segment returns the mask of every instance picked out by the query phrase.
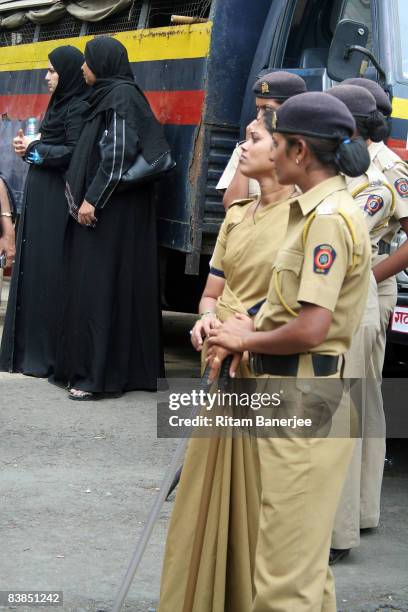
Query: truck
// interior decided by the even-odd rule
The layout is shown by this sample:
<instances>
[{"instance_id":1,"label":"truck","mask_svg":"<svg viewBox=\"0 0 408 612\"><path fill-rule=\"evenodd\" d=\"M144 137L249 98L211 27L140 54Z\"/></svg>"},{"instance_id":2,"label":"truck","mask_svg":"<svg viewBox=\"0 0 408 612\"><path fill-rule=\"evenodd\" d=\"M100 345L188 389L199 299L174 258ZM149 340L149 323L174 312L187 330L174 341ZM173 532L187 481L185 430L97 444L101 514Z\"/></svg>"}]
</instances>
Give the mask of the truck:
<instances>
[{"instance_id":1,"label":"truck","mask_svg":"<svg viewBox=\"0 0 408 612\"><path fill-rule=\"evenodd\" d=\"M73 44L82 50L92 36L103 34L116 36L127 48L135 78L146 94L157 117L163 124L177 164L176 170L153 187L158 219L158 233L161 252L162 302L168 308L192 312L196 307L224 211L216 184L246 126L255 115L253 83L263 71L284 69L298 73L305 79L310 90L323 90L347 77L362 74L381 81L394 100L389 144L402 158L408 159L407 141L408 123L408 38L404 35L408 28L408 7L405 0L202 0L111 0L80 2L73 0L0 0L0 145L1 171L8 175L17 197L21 201L25 172L24 164L12 154L10 142L17 129L31 117L41 119L48 102L44 79L48 53L59 44Z\"/></svg>"}]
</instances>

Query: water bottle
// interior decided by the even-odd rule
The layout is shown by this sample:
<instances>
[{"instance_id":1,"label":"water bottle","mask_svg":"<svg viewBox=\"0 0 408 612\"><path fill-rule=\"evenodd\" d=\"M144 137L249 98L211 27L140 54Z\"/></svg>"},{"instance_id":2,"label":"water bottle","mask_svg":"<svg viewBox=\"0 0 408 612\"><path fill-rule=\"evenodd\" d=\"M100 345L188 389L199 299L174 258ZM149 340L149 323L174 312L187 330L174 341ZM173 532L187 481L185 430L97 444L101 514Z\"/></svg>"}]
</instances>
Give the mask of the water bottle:
<instances>
[{"instance_id":1,"label":"water bottle","mask_svg":"<svg viewBox=\"0 0 408 612\"><path fill-rule=\"evenodd\" d=\"M36 139L37 133L37 121L35 117L29 117L27 121L25 135L32 140Z\"/></svg>"}]
</instances>

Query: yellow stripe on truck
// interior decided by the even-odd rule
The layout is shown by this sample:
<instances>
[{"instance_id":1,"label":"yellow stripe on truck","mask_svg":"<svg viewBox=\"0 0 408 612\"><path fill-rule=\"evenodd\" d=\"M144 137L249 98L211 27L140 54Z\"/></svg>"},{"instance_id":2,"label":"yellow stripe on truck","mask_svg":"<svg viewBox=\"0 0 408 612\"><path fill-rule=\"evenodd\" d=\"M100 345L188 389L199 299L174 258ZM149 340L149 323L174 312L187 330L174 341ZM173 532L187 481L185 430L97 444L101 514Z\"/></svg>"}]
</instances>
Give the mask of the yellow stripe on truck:
<instances>
[{"instance_id":1,"label":"yellow stripe on truck","mask_svg":"<svg viewBox=\"0 0 408 612\"><path fill-rule=\"evenodd\" d=\"M130 62L199 58L209 56L212 22L207 22L199 24L148 29L117 33L113 36L127 47ZM83 51L86 43L94 38L94 36L79 37L47 41L6 47L2 47L0 59L0 71L11 71L41 69L47 68L49 53L58 46L71 44Z\"/></svg>"},{"instance_id":2,"label":"yellow stripe on truck","mask_svg":"<svg viewBox=\"0 0 408 612\"><path fill-rule=\"evenodd\" d=\"M400 98L394 97L392 103L393 108L392 115L395 118L408 120L408 100Z\"/></svg>"}]
</instances>

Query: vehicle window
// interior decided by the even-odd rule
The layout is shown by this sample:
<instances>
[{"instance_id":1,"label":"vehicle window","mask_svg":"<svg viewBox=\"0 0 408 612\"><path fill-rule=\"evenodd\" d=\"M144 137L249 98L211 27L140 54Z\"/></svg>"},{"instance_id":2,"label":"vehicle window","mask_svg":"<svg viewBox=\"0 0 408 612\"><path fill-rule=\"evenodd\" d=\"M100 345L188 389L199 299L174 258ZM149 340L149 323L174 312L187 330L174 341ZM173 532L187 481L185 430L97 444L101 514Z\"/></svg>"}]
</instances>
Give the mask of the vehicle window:
<instances>
[{"instance_id":1,"label":"vehicle window","mask_svg":"<svg viewBox=\"0 0 408 612\"><path fill-rule=\"evenodd\" d=\"M342 13L341 18L356 21L364 24L368 27L369 35L366 47L372 51L372 29L371 6L371 0L346 0Z\"/></svg>"},{"instance_id":2,"label":"vehicle window","mask_svg":"<svg viewBox=\"0 0 408 612\"><path fill-rule=\"evenodd\" d=\"M201 18L205 19L209 17L212 0L196 0L192 1L182 0L151 0L148 10L148 14L147 27L151 28L168 26L171 25L171 15Z\"/></svg>"},{"instance_id":3,"label":"vehicle window","mask_svg":"<svg viewBox=\"0 0 408 612\"><path fill-rule=\"evenodd\" d=\"M407 36L408 26L408 13L406 9L406 0L398 0L398 19L400 35L400 41L401 63L403 77L408 80L408 40Z\"/></svg>"},{"instance_id":4,"label":"vehicle window","mask_svg":"<svg viewBox=\"0 0 408 612\"><path fill-rule=\"evenodd\" d=\"M283 63L283 67L292 68L302 67L303 68L322 67L326 65L328 52L334 31L344 6L344 0L321 0L317 2L313 0L298 0L295 9L291 25Z\"/></svg>"}]
</instances>

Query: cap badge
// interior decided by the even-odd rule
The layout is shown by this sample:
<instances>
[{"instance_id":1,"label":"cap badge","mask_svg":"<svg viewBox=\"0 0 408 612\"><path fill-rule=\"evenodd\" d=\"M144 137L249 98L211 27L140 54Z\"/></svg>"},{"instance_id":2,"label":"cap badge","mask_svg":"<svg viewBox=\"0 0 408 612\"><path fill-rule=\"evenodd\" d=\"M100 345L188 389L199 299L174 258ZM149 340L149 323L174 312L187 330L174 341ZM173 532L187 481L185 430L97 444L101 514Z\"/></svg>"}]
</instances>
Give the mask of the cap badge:
<instances>
[{"instance_id":1,"label":"cap badge","mask_svg":"<svg viewBox=\"0 0 408 612\"><path fill-rule=\"evenodd\" d=\"M261 85L261 90L262 94L270 93L269 92L269 87L268 83L264 81Z\"/></svg>"}]
</instances>

